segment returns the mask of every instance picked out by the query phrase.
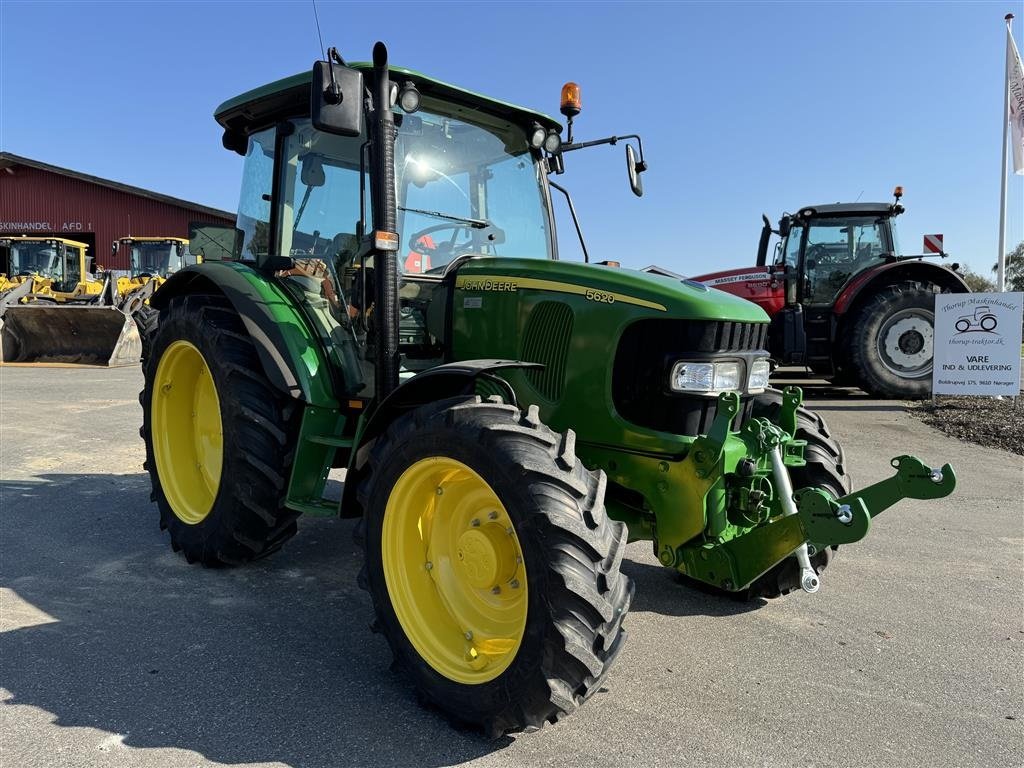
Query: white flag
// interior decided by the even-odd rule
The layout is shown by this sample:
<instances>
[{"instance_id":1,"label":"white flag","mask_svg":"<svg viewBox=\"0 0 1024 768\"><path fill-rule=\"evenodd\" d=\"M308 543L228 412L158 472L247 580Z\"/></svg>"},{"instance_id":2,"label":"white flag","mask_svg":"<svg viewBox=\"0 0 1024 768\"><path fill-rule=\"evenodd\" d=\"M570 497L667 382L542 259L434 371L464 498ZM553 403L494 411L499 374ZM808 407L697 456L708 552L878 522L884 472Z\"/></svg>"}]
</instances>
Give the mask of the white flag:
<instances>
[{"instance_id":1,"label":"white flag","mask_svg":"<svg viewBox=\"0 0 1024 768\"><path fill-rule=\"evenodd\" d=\"M1007 46L1006 57L1008 92L1007 96L1009 103L1008 111L1013 155L1013 165L1015 174L1024 174L1024 67L1009 26L1007 24Z\"/></svg>"}]
</instances>

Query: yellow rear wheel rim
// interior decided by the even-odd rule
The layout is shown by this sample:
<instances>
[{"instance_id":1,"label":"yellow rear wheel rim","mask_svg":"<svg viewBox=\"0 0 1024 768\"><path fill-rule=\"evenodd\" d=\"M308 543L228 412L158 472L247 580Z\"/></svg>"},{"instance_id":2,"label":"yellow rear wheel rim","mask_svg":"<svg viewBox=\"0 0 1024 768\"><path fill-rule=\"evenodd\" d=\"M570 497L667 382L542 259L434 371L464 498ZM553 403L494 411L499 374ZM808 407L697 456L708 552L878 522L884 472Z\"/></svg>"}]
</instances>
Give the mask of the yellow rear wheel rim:
<instances>
[{"instance_id":1,"label":"yellow rear wheel rim","mask_svg":"<svg viewBox=\"0 0 1024 768\"><path fill-rule=\"evenodd\" d=\"M432 457L415 462L402 473L392 490L386 506L382 534L382 556L385 579L392 606L404 632L416 651L433 669L450 680L466 684L481 684L497 678L513 661L519 649L526 624L528 601L526 573L520 543L509 515L491 486L467 465L448 457Z\"/></svg>"},{"instance_id":2,"label":"yellow rear wheel rim","mask_svg":"<svg viewBox=\"0 0 1024 768\"><path fill-rule=\"evenodd\" d=\"M151 393L152 441L161 488L173 512L182 522L192 525L202 522L211 510L219 488L223 461L223 430L218 394L209 367L200 351L190 341L178 340L169 345L159 360Z\"/></svg>"}]
</instances>

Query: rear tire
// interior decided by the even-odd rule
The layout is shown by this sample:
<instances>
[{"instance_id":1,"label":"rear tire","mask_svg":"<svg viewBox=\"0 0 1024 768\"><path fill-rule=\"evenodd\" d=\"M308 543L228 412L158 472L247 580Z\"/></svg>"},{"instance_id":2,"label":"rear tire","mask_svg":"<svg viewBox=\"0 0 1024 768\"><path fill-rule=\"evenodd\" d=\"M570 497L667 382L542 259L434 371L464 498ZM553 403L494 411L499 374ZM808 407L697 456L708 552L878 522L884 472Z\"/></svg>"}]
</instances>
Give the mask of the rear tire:
<instances>
[{"instance_id":1,"label":"rear tire","mask_svg":"<svg viewBox=\"0 0 1024 768\"><path fill-rule=\"evenodd\" d=\"M848 355L860 387L874 396L898 399L919 399L930 395L933 354L934 310L935 295L942 290L934 284L908 281L882 287L856 312L849 327Z\"/></svg>"},{"instance_id":2,"label":"rear tire","mask_svg":"<svg viewBox=\"0 0 1024 768\"><path fill-rule=\"evenodd\" d=\"M376 613L375 628L385 634L397 666L409 674L421 699L459 724L479 728L493 737L509 732L535 729L570 714L599 688L625 637L622 622L631 601L633 585L619 569L627 537L625 526L606 517L604 505L605 476L586 469L575 456L573 432L558 435L540 423L535 405L526 414L497 400L459 397L427 405L399 417L373 445L358 493L364 516L357 529L357 541L365 545L365 566L359 583L371 593ZM452 605L469 580L455 575L465 565L439 558L434 519L458 519L455 492L430 494L421 507L401 494L405 477L430 460L466 466L496 498L511 522L522 563L514 576L526 592L522 630L502 635L480 632L495 651L502 664L485 665L477 680L471 667L464 674L459 666L462 625L450 620L458 611L434 611L437 621L412 622L402 594L390 595L389 584L405 578L410 595L424 579L430 579L442 605ZM439 563L401 562L397 578L389 536L396 517L410 513L419 517L426 553ZM439 662L428 661L410 638L410 632L427 651L445 644L455 649ZM485 603L512 583L501 588L471 584ZM473 632L467 632L466 660L475 659ZM392 494L407 501L402 507L391 503ZM431 591L416 606L435 599Z\"/></svg>"},{"instance_id":3,"label":"rear tire","mask_svg":"<svg viewBox=\"0 0 1024 768\"><path fill-rule=\"evenodd\" d=\"M153 337L157 328L159 320L159 311L149 306L144 304L135 313L133 318L138 328L141 340L142 349L140 361L144 368L147 361L152 347Z\"/></svg>"},{"instance_id":4,"label":"rear tire","mask_svg":"<svg viewBox=\"0 0 1024 768\"><path fill-rule=\"evenodd\" d=\"M140 433L146 443L146 468L152 481L151 499L158 504L161 528L169 531L173 550L182 551L188 561L211 566L240 564L275 552L295 533L297 513L283 506L293 457L292 447L297 433L300 411L295 401L280 395L264 374L253 343L237 313L224 297L209 295L187 295L173 298L160 316L159 328L152 338L152 360L144 368L146 384L139 398L143 408L143 424ZM161 361L174 344L196 350L208 371L217 399L222 438L222 466L208 509L173 502L176 483L190 483L199 467L188 451L172 451L162 442L159 462L154 441L164 440L170 424L162 424L159 413L154 424L154 398L178 394L167 371L161 371ZM193 421L199 408L193 395ZM202 385L209 387L204 369Z\"/></svg>"}]
</instances>

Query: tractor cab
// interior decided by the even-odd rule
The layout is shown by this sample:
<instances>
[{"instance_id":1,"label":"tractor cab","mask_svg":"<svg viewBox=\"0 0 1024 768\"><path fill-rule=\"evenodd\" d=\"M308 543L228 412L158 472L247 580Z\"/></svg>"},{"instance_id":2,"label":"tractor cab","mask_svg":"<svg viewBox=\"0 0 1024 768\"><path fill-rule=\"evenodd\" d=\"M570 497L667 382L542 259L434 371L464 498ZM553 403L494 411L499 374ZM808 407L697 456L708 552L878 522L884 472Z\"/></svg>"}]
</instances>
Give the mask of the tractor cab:
<instances>
[{"instance_id":1,"label":"tractor cab","mask_svg":"<svg viewBox=\"0 0 1024 768\"><path fill-rule=\"evenodd\" d=\"M394 125L395 231L401 238L387 246L397 251L400 359L403 378L443 362L448 331L445 312L453 281L445 279L461 264L474 257L513 257L550 260L557 257L543 147L557 148L559 124L550 117L493 101L470 108L458 90L412 71L391 68L399 95L391 109ZM231 130L235 119L246 121L245 159L237 225L241 233L238 260L271 269L308 308L326 348L330 351L349 395L372 393L375 324L373 315L378 271L372 235L373 209L365 127L359 135L342 135L318 129L312 115L289 116L282 131L280 113L264 130L251 130L254 109L259 121L262 101L247 94L222 106L217 117ZM294 78L307 89L296 110L308 109L308 77ZM265 108L279 110L281 105L272 101Z\"/></svg>"},{"instance_id":2,"label":"tractor cab","mask_svg":"<svg viewBox=\"0 0 1024 768\"><path fill-rule=\"evenodd\" d=\"M778 233L782 236L777 243L772 268L777 280L786 284L795 295L795 300L805 305L831 306L849 283L864 271L881 266L896 259L899 249L894 218L903 211L902 206L883 204L838 204L805 208L795 216L785 215L780 222Z\"/></svg>"}]
</instances>

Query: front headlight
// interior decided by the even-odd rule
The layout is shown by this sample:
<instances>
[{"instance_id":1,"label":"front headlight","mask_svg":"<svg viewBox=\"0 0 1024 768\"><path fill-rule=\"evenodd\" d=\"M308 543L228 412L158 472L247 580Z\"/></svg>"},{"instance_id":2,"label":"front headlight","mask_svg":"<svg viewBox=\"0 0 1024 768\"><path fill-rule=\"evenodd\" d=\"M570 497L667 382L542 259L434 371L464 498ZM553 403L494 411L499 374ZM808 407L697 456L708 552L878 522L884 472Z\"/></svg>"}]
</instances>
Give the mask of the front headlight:
<instances>
[{"instance_id":1,"label":"front headlight","mask_svg":"<svg viewBox=\"0 0 1024 768\"><path fill-rule=\"evenodd\" d=\"M748 383L749 390L759 390L767 388L771 371L769 360L766 358L759 358L752 363Z\"/></svg>"},{"instance_id":2,"label":"front headlight","mask_svg":"<svg viewBox=\"0 0 1024 768\"><path fill-rule=\"evenodd\" d=\"M669 386L673 391L714 393L741 389L741 364L735 361L717 362L693 362L681 361L674 364L670 376Z\"/></svg>"}]
</instances>

